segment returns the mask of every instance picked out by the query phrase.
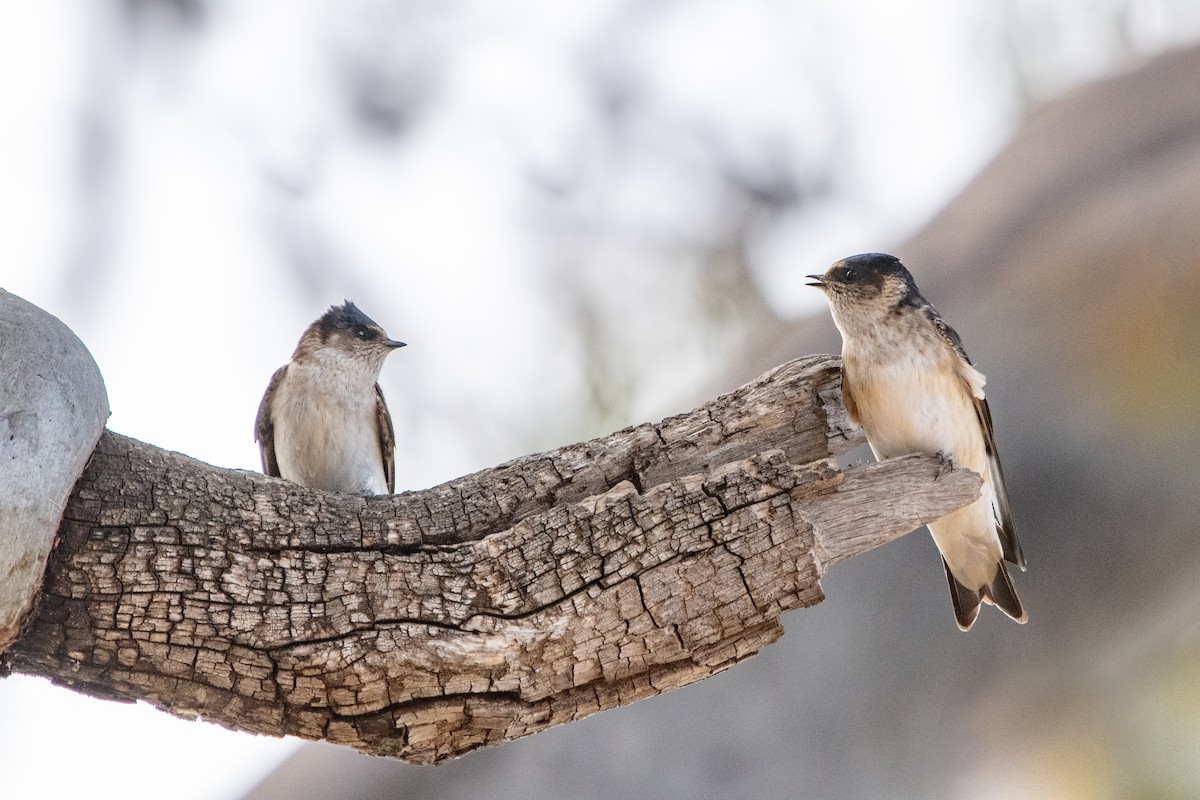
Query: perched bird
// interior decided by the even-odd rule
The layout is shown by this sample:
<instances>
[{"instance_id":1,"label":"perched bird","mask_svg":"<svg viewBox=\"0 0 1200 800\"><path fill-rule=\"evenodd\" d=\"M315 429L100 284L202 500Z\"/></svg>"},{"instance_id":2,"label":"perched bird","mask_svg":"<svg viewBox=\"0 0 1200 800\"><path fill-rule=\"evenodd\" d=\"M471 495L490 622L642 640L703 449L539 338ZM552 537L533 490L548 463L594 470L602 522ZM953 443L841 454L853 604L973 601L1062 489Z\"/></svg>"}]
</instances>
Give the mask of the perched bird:
<instances>
[{"instance_id":1,"label":"perched bird","mask_svg":"<svg viewBox=\"0 0 1200 800\"><path fill-rule=\"evenodd\" d=\"M828 298L833 318L843 338L842 391L850 421L860 424L876 457L882 459L916 453L941 454L984 478L980 499L927 525L942 556L959 628L965 632L975 622L981 601L990 603L1021 624L1028 619L1003 562L1007 561L1024 569L1025 559L1015 534L981 372L975 369L962 347L961 339L918 290L910 273L895 256L868 252L835 262L823 275L808 275Z\"/></svg>"},{"instance_id":2,"label":"perched bird","mask_svg":"<svg viewBox=\"0 0 1200 800\"><path fill-rule=\"evenodd\" d=\"M255 438L261 449L263 472L317 489L365 495L391 494L394 490L394 427L377 379L387 355L406 343L390 339L381 327L348 301L330 308L304 331L289 363L274 373L259 407L255 427Z\"/></svg>"}]
</instances>

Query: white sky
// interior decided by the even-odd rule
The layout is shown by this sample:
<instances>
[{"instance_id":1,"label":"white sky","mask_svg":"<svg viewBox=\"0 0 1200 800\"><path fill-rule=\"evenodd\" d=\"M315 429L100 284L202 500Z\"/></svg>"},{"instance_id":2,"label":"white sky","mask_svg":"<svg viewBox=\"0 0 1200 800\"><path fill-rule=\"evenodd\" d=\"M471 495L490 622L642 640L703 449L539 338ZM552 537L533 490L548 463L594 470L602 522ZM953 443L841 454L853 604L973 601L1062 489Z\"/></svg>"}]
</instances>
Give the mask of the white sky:
<instances>
[{"instance_id":1,"label":"white sky","mask_svg":"<svg viewBox=\"0 0 1200 800\"><path fill-rule=\"evenodd\" d=\"M0 286L61 316L91 349L108 384L113 430L223 466L258 469L251 423L266 380L288 357L302 328L328 304L349 296L409 347L391 358L382 380L398 426L398 485L420 488L516 455L540 419L576 398L570 355L553 347L563 315L549 312L544 252L529 232L525 181L512 156L555 167L570 156L562 142L586 129L587 110L569 65L618 4L613 1L470 3L471 12L427 22L400 44L381 37L373 46L447 54L452 61L434 106L403 141L364 146L335 110L344 102L326 50L343 37L363 36L345 23L346 9L387 17L386 3L270 2L210 4L203 36L176 51L123 46L110 5L80 1L0 5L0 228ZM840 200L782 221L754 246L755 276L779 312L793 315L809 307L802 276L845 254L894 246L958 190L1005 141L1017 111L998 74L997 16L983 1L694 2L670 4L623 47L648 72L652 100L724 132L732 148L753 155L765 132L781 132L837 159ZM25 676L0 681L0 797L234 798L287 754L294 744L230 733L210 724L180 721L152 709L91 700ZM102 103L119 103L110 196L89 200L79 197L79 120ZM1134 25L1148 49L1193 35L1197 20L1179 24L1176 3L1147 2ZM87 282L88 267L74 266L82 230L106 251L112 278L72 295L63 284ZM314 267L315 288L298 284L272 233L280 232ZM630 215L670 215L649 176L630 200ZM1077 66L1063 85L1104 68L1083 42L1065 40ZM836 96L846 116L843 138L819 121L822 96ZM291 195L263 172L320 188ZM345 269L336 279L319 267L330 253Z\"/></svg>"}]
</instances>

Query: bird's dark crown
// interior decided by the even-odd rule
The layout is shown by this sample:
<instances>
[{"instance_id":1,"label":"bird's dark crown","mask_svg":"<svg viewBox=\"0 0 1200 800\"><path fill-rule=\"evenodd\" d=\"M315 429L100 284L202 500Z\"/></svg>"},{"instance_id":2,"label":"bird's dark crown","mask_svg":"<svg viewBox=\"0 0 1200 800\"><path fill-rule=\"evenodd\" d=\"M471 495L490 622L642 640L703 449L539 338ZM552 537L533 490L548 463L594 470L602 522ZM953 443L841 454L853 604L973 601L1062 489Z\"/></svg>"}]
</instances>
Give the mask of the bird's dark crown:
<instances>
[{"instance_id":1,"label":"bird's dark crown","mask_svg":"<svg viewBox=\"0 0 1200 800\"><path fill-rule=\"evenodd\" d=\"M404 347L404 343L390 339L382 328L347 299L342 305L333 305L305 329L293 354L292 360L303 362L322 354L335 351L380 366L384 357L395 348Z\"/></svg>"},{"instance_id":2,"label":"bird's dark crown","mask_svg":"<svg viewBox=\"0 0 1200 800\"><path fill-rule=\"evenodd\" d=\"M890 254L878 253L865 253L848 257L834 264L827 273L828 278L847 284L869 284L879 289L887 278L892 277L900 279L909 291L916 292L915 283L911 275L898 258Z\"/></svg>"},{"instance_id":3,"label":"bird's dark crown","mask_svg":"<svg viewBox=\"0 0 1200 800\"><path fill-rule=\"evenodd\" d=\"M328 339L331 334L339 330L353 333L362 339L377 338L382 331L381 327L358 308L352 301L346 300L344 304L331 306L316 322L323 341Z\"/></svg>"}]
</instances>

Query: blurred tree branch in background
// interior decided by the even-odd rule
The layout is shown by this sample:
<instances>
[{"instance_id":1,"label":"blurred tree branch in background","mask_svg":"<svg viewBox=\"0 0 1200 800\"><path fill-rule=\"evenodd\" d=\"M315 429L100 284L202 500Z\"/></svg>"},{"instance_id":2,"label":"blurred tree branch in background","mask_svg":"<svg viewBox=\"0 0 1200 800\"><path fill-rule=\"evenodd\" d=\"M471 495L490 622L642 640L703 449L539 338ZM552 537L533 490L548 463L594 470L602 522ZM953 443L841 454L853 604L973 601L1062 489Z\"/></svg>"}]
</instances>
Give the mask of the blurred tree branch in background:
<instances>
[{"instance_id":1,"label":"blurred tree branch in background","mask_svg":"<svg viewBox=\"0 0 1200 800\"><path fill-rule=\"evenodd\" d=\"M68 502L37 610L7 656L12 667L100 697L148 702L180 716L200 716L235 729L343 743L376 754L429 763L523 736L702 679L747 658L782 635L780 613L821 601L820 579L831 564L880 545L977 498L979 477L923 455L841 470L835 457L860 443L840 404L839 359L819 356L793 361L687 414L518 460L428 490L374 498L327 494L248 472L225 470L107 432Z\"/></svg>"}]
</instances>

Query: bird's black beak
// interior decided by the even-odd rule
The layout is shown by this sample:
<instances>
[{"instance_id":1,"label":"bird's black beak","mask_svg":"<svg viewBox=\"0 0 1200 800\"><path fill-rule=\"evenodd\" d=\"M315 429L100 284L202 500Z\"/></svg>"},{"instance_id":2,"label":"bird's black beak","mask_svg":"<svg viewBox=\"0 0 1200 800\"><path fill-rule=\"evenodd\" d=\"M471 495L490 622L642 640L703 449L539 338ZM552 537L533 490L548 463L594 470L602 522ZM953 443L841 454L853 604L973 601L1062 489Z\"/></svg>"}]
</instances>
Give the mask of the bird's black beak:
<instances>
[{"instance_id":1,"label":"bird's black beak","mask_svg":"<svg viewBox=\"0 0 1200 800\"><path fill-rule=\"evenodd\" d=\"M805 277L809 278L813 281L806 284L807 286L811 286L819 288L824 288L826 284L825 283L822 275L806 275Z\"/></svg>"},{"instance_id":2,"label":"bird's black beak","mask_svg":"<svg viewBox=\"0 0 1200 800\"><path fill-rule=\"evenodd\" d=\"M387 347L395 349L405 347L406 343L402 341L387 339L382 343Z\"/></svg>"}]
</instances>

